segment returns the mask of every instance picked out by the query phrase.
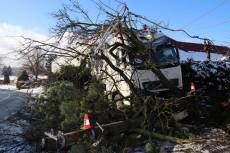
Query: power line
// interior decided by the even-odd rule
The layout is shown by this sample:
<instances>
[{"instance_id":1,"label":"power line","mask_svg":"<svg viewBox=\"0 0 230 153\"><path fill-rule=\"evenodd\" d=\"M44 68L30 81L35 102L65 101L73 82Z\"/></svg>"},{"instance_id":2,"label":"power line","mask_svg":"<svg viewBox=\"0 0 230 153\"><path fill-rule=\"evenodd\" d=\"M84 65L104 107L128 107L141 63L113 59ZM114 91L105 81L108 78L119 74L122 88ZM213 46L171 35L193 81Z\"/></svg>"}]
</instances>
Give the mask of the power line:
<instances>
[{"instance_id":1,"label":"power line","mask_svg":"<svg viewBox=\"0 0 230 153\"><path fill-rule=\"evenodd\" d=\"M230 19L228 20L226 20L216 24L214 24L210 26L205 26L198 28L201 29L214 28L220 26L230 23Z\"/></svg>"},{"instance_id":2,"label":"power line","mask_svg":"<svg viewBox=\"0 0 230 153\"><path fill-rule=\"evenodd\" d=\"M99 3L98 3L94 0L90 0L93 1L95 3L103 10L107 13L113 16L115 16L105 10L107 9L105 9L101 6L100 5L100 4L107 8L108 9L116 13L120 13L123 12L122 14L128 13L128 15L132 15L136 17L137 18L143 19L144 20L150 23L151 23L159 28L170 31L175 32L182 32L188 36L188 37L201 40L206 40L204 41L208 40L211 41L211 40L207 38L203 38L198 36L196 36L189 34L186 30L182 29L175 29L169 28L165 26L163 26L160 24L150 20L145 17L134 13L129 11L129 10L125 3L121 3L123 4L123 6L122 10L118 11L115 10L106 4L104 3L100 0L99 1ZM221 4L226 2L228 0L224 0ZM123 10L124 7L124 12ZM115 0L117 1L119 0Z\"/></svg>"},{"instance_id":3,"label":"power line","mask_svg":"<svg viewBox=\"0 0 230 153\"><path fill-rule=\"evenodd\" d=\"M212 13L219 8L224 5L227 1L228 0L223 0L220 4L214 7L209 10L208 10L196 18L191 21L182 28L185 28L193 24L197 21L206 16L207 16Z\"/></svg>"},{"instance_id":4,"label":"power line","mask_svg":"<svg viewBox=\"0 0 230 153\"><path fill-rule=\"evenodd\" d=\"M174 32L182 32L187 35L187 36L191 38L203 40L207 40L211 41L211 40L207 38L203 38L198 36L196 36L189 34L186 30L182 29L174 29L163 26L155 22L150 20L143 16L130 12L129 13L129 14L135 16L137 18L143 19L144 20L150 23L151 23L156 26L165 30L171 31Z\"/></svg>"}]
</instances>

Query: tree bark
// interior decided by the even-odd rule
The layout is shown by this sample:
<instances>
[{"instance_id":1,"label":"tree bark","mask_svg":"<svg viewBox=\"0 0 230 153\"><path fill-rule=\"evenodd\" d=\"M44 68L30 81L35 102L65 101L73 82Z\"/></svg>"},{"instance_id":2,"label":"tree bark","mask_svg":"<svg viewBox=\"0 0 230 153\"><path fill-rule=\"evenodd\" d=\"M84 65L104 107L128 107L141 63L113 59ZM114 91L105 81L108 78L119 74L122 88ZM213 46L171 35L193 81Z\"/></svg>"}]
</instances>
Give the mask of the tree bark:
<instances>
[{"instance_id":1,"label":"tree bark","mask_svg":"<svg viewBox=\"0 0 230 153\"><path fill-rule=\"evenodd\" d=\"M146 130L140 129L134 129L130 132L135 132L141 134L152 137L152 138L163 141L167 141L178 144L189 143L191 143L191 140L182 139L170 136L163 135L158 133L152 132Z\"/></svg>"}]
</instances>

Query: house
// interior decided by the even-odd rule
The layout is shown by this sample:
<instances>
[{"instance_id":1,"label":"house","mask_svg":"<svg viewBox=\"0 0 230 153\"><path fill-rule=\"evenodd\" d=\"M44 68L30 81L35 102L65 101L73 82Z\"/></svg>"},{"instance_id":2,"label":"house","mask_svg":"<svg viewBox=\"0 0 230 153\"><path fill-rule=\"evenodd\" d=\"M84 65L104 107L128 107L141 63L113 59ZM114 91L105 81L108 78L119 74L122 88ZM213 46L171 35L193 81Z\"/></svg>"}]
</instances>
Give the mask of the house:
<instances>
[{"instance_id":1,"label":"house","mask_svg":"<svg viewBox=\"0 0 230 153\"><path fill-rule=\"evenodd\" d=\"M10 79L10 83L8 84L15 86L17 81L17 78L19 77L15 76L11 76L9 77ZM0 84L3 84L4 80L4 77L2 76L0 76Z\"/></svg>"}]
</instances>

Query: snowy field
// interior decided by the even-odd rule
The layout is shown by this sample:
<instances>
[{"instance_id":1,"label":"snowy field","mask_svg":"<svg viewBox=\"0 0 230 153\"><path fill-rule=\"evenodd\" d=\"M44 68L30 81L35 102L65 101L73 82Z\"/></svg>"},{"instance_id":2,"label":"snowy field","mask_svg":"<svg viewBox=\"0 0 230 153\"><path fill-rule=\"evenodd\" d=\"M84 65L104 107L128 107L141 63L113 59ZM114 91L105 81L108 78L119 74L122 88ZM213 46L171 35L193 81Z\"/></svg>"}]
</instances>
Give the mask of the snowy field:
<instances>
[{"instance_id":1,"label":"snowy field","mask_svg":"<svg viewBox=\"0 0 230 153\"><path fill-rule=\"evenodd\" d=\"M14 90L18 92L27 93L31 94L32 95L38 95L42 93L44 91L42 86L34 88L26 89L21 89L19 90L15 87L17 86L7 85L0 85L0 89L7 90Z\"/></svg>"},{"instance_id":2,"label":"snowy field","mask_svg":"<svg viewBox=\"0 0 230 153\"><path fill-rule=\"evenodd\" d=\"M16 86L8 85L0 85L0 89L9 90L16 90Z\"/></svg>"}]
</instances>

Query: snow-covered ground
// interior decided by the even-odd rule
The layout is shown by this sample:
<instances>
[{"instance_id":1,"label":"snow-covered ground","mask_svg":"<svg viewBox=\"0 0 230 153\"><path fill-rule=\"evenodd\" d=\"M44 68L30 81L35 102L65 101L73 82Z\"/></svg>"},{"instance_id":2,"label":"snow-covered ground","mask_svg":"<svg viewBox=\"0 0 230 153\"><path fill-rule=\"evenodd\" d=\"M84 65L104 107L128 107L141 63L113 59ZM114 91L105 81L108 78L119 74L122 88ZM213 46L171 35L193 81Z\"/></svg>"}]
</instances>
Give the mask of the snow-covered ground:
<instances>
[{"instance_id":1,"label":"snow-covered ground","mask_svg":"<svg viewBox=\"0 0 230 153\"><path fill-rule=\"evenodd\" d=\"M2 95L6 96L6 98L2 97L0 98L3 98L2 102L2 106L7 106L8 103L9 105L7 108L7 112L11 110L12 109L11 113L4 120L0 120L0 153L27 153L36 152L34 149L33 145L29 144L25 141L24 136L24 131L28 128L29 124L28 120L29 114L29 113L25 111L22 107L15 107L16 104L20 104L20 106L23 106L24 102L22 100L27 93L30 95L38 95L43 92L43 88L41 87L34 88L30 89L24 89L18 90L15 86L9 85L0 85L0 92L2 92ZM5 110L1 108L0 111L5 111ZM4 105L3 103L4 100Z\"/></svg>"},{"instance_id":2,"label":"snow-covered ground","mask_svg":"<svg viewBox=\"0 0 230 153\"><path fill-rule=\"evenodd\" d=\"M158 141L156 140L151 143L155 146L160 147L161 153L230 153L230 138L229 134L222 130L223 129L213 128L203 128L200 132L200 134L195 135L194 134L192 140L191 138L191 143L179 144L174 144L169 142L163 141ZM144 147L140 147L135 149L132 153L145 153L145 151Z\"/></svg>"},{"instance_id":3,"label":"snow-covered ground","mask_svg":"<svg viewBox=\"0 0 230 153\"><path fill-rule=\"evenodd\" d=\"M41 94L44 90L45 89L41 86L39 87L27 89L23 89L17 90L17 91L25 93L31 94L31 96L35 96Z\"/></svg>"},{"instance_id":4,"label":"snow-covered ground","mask_svg":"<svg viewBox=\"0 0 230 153\"><path fill-rule=\"evenodd\" d=\"M22 89L18 90L16 87L17 86L9 85L0 85L0 89L7 90L14 90L19 92L26 93L33 95L37 95L41 94L44 90L44 88L42 86L34 88L26 89Z\"/></svg>"},{"instance_id":5,"label":"snow-covered ground","mask_svg":"<svg viewBox=\"0 0 230 153\"><path fill-rule=\"evenodd\" d=\"M21 117L22 112L21 112L16 115L11 116L10 118L4 121L0 121L0 153L28 153L35 152L32 146L33 145L28 144L23 137L24 133L24 131L29 125L29 123Z\"/></svg>"},{"instance_id":6,"label":"snow-covered ground","mask_svg":"<svg viewBox=\"0 0 230 153\"><path fill-rule=\"evenodd\" d=\"M16 86L8 85L0 85L0 89L9 90L16 90Z\"/></svg>"}]
</instances>

